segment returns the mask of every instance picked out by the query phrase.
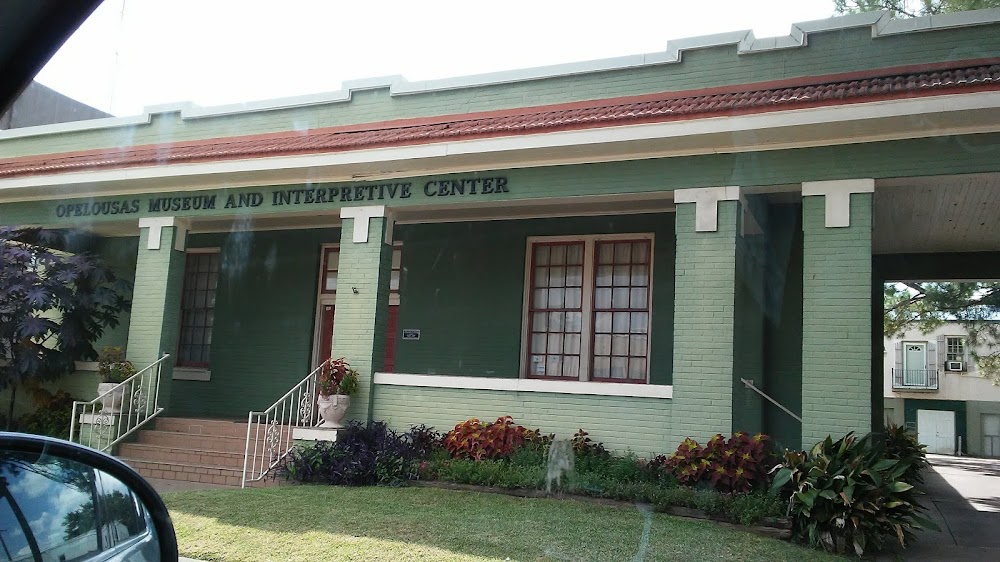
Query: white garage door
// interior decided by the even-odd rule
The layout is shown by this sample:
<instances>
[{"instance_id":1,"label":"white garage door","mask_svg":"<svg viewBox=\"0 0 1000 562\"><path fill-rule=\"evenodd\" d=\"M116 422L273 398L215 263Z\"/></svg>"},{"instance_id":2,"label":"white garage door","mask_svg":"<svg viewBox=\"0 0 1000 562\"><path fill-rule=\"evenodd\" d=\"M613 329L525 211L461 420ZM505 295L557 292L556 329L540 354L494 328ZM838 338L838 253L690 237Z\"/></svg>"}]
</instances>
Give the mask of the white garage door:
<instances>
[{"instance_id":1,"label":"white garage door","mask_svg":"<svg viewBox=\"0 0 1000 562\"><path fill-rule=\"evenodd\" d=\"M951 455L955 453L955 413L951 411L931 410L917 410L917 428L919 441L927 446L927 453L946 454Z\"/></svg>"},{"instance_id":2,"label":"white garage door","mask_svg":"<svg viewBox=\"0 0 1000 562\"><path fill-rule=\"evenodd\" d=\"M983 441L984 455L991 457L1000 457L1000 415L996 414L982 414L983 436Z\"/></svg>"}]
</instances>

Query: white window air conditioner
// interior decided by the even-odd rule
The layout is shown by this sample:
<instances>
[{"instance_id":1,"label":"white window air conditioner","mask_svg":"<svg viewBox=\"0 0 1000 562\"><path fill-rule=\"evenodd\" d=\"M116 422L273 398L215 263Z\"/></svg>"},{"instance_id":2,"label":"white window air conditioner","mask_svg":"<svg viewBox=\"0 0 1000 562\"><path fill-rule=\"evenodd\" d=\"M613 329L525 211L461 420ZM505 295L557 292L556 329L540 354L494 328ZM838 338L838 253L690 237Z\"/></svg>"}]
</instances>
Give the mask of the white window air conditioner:
<instances>
[{"instance_id":1,"label":"white window air conditioner","mask_svg":"<svg viewBox=\"0 0 1000 562\"><path fill-rule=\"evenodd\" d=\"M963 361L946 361L946 371L963 371L965 370Z\"/></svg>"}]
</instances>

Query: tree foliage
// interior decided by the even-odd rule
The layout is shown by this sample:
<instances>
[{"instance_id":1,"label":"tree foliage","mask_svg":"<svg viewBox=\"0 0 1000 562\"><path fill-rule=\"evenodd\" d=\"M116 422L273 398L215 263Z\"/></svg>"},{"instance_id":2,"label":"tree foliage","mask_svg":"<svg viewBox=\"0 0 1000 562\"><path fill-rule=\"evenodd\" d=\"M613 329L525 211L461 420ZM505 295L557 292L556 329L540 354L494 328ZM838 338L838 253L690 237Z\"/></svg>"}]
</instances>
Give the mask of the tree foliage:
<instances>
[{"instance_id":1,"label":"tree foliage","mask_svg":"<svg viewBox=\"0 0 1000 562\"><path fill-rule=\"evenodd\" d=\"M838 14L847 14L883 10L889 10L894 17L915 17L965 11L1000 7L1000 0L834 0L835 9Z\"/></svg>"},{"instance_id":2,"label":"tree foliage","mask_svg":"<svg viewBox=\"0 0 1000 562\"><path fill-rule=\"evenodd\" d=\"M119 279L95 256L85 253L72 254L54 248L66 248L66 235L58 231L4 227L0 231L0 390L17 385L55 379L73 371L75 360L95 360L98 354L92 345L106 329L116 327L120 313L128 308L129 282Z\"/></svg>"},{"instance_id":3,"label":"tree foliage","mask_svg":"<svg viewBox=\"0 0 1000 562\"><path fill-rule=\"evenodd\" d=\"M947 322L958 322L968 333L967 346L982 375L1000 386L1000 321L1000 283L992 282L909 282L886 284L884 290L884 335L889 338L897 336L910 329L919 329L926 334Z\"/></svg>"}]
</instances>

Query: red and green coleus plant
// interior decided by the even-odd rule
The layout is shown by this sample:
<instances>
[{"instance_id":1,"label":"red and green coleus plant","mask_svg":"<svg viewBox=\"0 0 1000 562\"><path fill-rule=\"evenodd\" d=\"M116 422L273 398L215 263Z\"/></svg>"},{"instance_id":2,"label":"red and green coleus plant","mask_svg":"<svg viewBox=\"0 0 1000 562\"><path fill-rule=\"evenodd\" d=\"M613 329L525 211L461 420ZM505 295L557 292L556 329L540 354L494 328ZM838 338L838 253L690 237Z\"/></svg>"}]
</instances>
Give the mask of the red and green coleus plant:
<instances>
[{"instance_id":1,"label":"red and green coleus plant","mask_svg":"<svg viewBox=\"0 0 1000 562\"><path fill-rule=\"evenodd\" d=\"M357 392L359 374L342 358L329 360L321 367L317 382L317 391L320 396L328 397L334 395L344 395L349 396Z\"/></svg>"},{"instance_id":2,"label":"red and green coleus plant","mask_svg":"<svg viewBox=\"0 0 1000 562\"><path fill-rule=\"evenodd\" d=\"M723 435L717 434L703 447L691 438L685 439L673 454L661 461L663 466L672 472L680 484L690 486L702 484L724 493L743 493L766 485L767 473L774 461L769 437L761 433L751 436L743 432L736 432L727 440Z\"/></svg>"},{"instance_id":3,"label":"red and green coleus plant","mask_svg":"<svg viewBox=\"0 0 1000 562\"><path fill-rule=\"evenodd\" d=\"M475 418L460 423L447 433L444 440L445 447L454 458L469 458L474 460L497 459L508 456L524 444L527 433L525 428L516 424L510 416L504 416L491 423L485 423Z\"/></svg>"}]
</instances>

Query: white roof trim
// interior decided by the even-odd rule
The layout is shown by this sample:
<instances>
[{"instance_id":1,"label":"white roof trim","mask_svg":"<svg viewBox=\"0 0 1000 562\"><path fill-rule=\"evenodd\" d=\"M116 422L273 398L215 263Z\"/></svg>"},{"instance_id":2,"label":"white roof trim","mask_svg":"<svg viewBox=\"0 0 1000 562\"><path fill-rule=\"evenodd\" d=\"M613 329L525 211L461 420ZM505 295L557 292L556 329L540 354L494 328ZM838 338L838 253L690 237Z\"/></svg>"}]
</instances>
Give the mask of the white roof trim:
<instances>
[{"instance_id":1,"label":"white roof trim","mask_svg":"<svg viewBox=\"0 0 1000 562\"><path fill-rule=\"evenodd\" d=\"M196 119L347 102L351 100L353 92L386 88L394 96L479 87L681 62L683 51L731 45L737 45L737 54L749 54L808 46L808 34L870 26L873 38L908 33L1000 23L1000 8L988 9L906 19L892 19L888 11L868 12L792 24L789 35L780 37L756 38L750 29L668 41L664 52L650 53L434 80L411 82L399 75L345 81L341 90L330 92L201 108L189 101L148 107L138 116L116 117L0 131L0 140L77 131L149 124L152 114L179 112L181 119Z\"/></svg>"}]
</instances>

